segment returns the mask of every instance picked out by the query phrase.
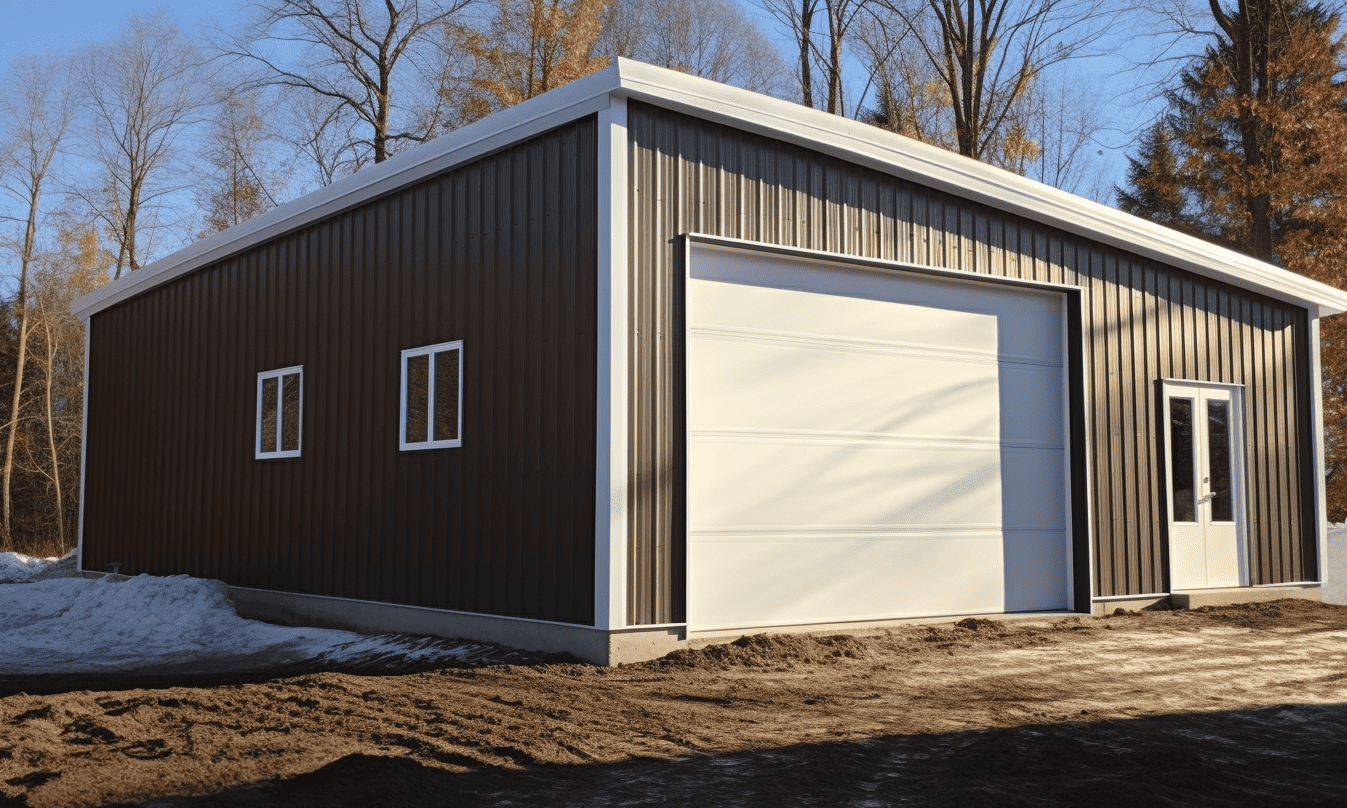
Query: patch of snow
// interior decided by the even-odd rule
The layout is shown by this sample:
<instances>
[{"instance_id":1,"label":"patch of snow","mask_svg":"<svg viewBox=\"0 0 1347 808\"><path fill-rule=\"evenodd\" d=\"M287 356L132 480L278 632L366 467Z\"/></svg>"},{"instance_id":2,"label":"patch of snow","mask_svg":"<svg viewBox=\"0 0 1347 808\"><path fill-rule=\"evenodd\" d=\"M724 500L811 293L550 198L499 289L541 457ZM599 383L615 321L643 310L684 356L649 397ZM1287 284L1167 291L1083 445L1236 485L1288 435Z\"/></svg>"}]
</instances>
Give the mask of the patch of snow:
<instances>
[{"instance_id":1,"label":"patch of snow","mask_svg":"<svg viewBox=\"0 0 1347 808\"><path fill-rule=\"evenodd\" d=\"M457 665L484 661L500 657L501 651L498 647L459 640L450 640L433 637L398 634L384 634L364 637L335 647L319 655L316 660L321 666L373 668L383 667Z\"/></svg>"},{"instance_id":2,"label":"patch of snow","mask_svg":"<svg viewBox=\"0 0 1347 808\"><path fill-rule=\"evenodd\" d=\"M26 583L52 577L64 577L77 574L75 570L76 551L72 550L63 557L35 557L13 552L0 553L0 584L13 583Z\"/></svg>"},{"instance_id":3,"label":"patch of snow","mask_svg":"<svg viewBox=\"0 0 1347 808\"><path fill-rule=\"evenodd\" d=\"M237 616L225 583L182 575L167 577L142 575L131 578L53 578L27 583L0 585L0 614L5 616L0 632L0 676L118 672L178 673L253 670L312 660L321 668L348 664L437 663L453 664L486 657L496 649L480 644L403 635L366 636L341 630L277 626Z\"/></svg>"}]
</instances>

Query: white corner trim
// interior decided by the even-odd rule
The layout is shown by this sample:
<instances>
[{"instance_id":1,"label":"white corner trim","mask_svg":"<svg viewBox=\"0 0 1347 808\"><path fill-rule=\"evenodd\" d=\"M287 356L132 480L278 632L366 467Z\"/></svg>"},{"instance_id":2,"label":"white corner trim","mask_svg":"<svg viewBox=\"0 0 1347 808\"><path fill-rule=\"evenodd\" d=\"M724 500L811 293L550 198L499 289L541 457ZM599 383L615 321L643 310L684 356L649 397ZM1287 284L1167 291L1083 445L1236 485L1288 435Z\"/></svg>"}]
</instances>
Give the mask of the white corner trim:
<instances>
[{"instance_id":1,"label":"white corner trim","mask_svg":"<svg viewBox=\"0 0 1347 808\"><path fill-rule=\"evenodd\" d=\"M599 112L598 231L597 255L598 345L596 428L595 551L595 626L604 630L627 626L626 586L627 555L628 403L628 331L629 327L627 239L628 215L628 142L625 98L615 97L607 108Z\"/></svg>"},{"instance_id":2,"label":"white corner trim","mask_svg":"<svg viewBox=\"0 0 1347 808\"><path fill-rule=\"evenodd\" d=\"M503 147L596 112L607 105L609 90L619 82L616 65L507 109L386 160L219 233L214 234L108 284L74 301L70 310L84 319L131 297L238 252L340 212Z\"/></svg>"},{"instance_id":3,"label":"white corner trim","mask_svg":"<svg viewBox=\"0 0 1347 808\"><path fill-rule=\"evenodd\" d=\"M1347 293L1299 275L1001 169L863 123L766 96L620 58L621 95L799 145L1036 221L1212 278L1261 292L1277 299L1309 307L1318 306L1323 314L1347 311Z\"/></svg>"},{"instance_id":4,"label":"white corner trim","mask_svg":"<svg viewBox=\"0 0 1347 808\"><path fill-rule=\"evenodd\" d=\"M91 329L93 324L86 320L84 324L84 354L82 402L82 426L80 448L80 483L78 509L76 563L76 570L84 570L83 557L84 540L86 476L89 432L88 427Z\"/></svg>"},{"instance_id":5,"label":"white corner trim","mask_svg":"<svg viewBox=\"0 0 1347 808\"><path fill-rule=\"evenodd\" d=\"M1310 381L1312 387L1310 402L1312 409L1311 426L1314 484L1314 523L1316 528L1318 553L1317 564L1317 581L1324 581L1327 569L1328 535L1328 519L1326 509L1326 475L1323 416L1324 412L1320 332L1319 318L1312 313L1309 319Z\"/></svg>"}]
</instances>

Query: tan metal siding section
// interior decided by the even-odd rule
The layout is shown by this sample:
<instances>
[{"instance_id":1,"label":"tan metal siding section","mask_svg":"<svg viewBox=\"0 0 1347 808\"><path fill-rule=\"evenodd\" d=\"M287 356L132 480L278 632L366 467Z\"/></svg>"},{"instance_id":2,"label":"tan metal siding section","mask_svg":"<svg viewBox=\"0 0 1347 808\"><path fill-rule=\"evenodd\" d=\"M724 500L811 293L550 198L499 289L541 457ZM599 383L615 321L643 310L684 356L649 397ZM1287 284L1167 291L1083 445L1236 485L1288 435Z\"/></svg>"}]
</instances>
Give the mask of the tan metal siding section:
<instances>
[{"instance_id":1,"label":"tan metal siding section","mask_svg":"<svg viewBox=\"0 0 1347 808\"><path fill-rule=\"evenodd\" d=\"M552 131L196 272L93 316L91 324L89 440L85 518L86 568L121 561L123 573L197 574L247 586L586 624L592 623L595 447L597 130L592 118ZM416 452L398 452L400 350L455 339L465 340L463 448ZM302 458L266 461L253 459L256 373L303 364Z\"/></svg>"},{"instance_id":2,"label":"tan metal siding section","mask_svg":"<svg viewBox=\"0 0 1347 808\"><path fill-rule=\"evenodd\" d=\"M1163 425L1156 420L1156 379L1171 377L1245 384L1252 583L1303 580L1314 575L1312 532L1308 532L1309 443L1300 426L1308 421L1305 313L1290 306L817 153L640 103L629 103L632 352L631 367L631 524L629 540L629 619L638 625L682 620L678 487L671 478L682 470L677 429L673 303L681 297L682 277L671 240L683 233L705 234L1077 286L1082 289L1085 430L1089 445L1096 596L1165 592L1168 586L1163 514Z\"/></svg>"}]
</instances>

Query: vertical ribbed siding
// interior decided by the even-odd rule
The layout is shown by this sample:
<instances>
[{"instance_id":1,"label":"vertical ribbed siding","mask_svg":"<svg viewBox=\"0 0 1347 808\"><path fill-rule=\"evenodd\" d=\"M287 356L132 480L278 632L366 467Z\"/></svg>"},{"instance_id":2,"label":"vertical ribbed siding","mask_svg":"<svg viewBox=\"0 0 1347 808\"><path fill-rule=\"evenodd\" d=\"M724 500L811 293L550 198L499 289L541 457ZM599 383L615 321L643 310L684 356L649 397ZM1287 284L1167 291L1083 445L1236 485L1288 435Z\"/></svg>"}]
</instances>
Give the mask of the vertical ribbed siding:
<instances>
[{"instance_id":1,"label":"vertical ribbed siding","mask_svg":"<svg viewBox=\"0 0 1347 808\"><path fill-rule=\"evenodd\" d=\"M585 624L592 623L595 444L597 139L595 120L589 117L197 271L94 316L91 321L89 438L84 529L87 569L120 560L123 573L198 574L239 585ZM464 339L463 447L399 453L397 431L401 349ZM302 457L261 462L253 458L256 373L303 364Z\"/></svg>"},{"instance_id":2,"label":"vertical ribbed siding","mask_svg":"<svg viewBox=\"0 0 1347 808\"><path fill-rule=\"evenodd\" d=\"M1088 445L1095 596L1167 591L1167 562L1164 540L1162 426L1156 419L1159 378L1187 378L1244 385L1251 583L1259 584L1312 579L1316 566L1311 518L1312 472L1309 468L1307 322L1304 310L814 152L636 102L628 106L631 170L630 228L632 475L629 551L629 620L640 625L683 620L678 488L682 447L674 408L678 405L674 302L681 299L682 275L671 240L683 233L703 234L1076 286L1082 290L1083 433Z\"/></svg>"}]
</instances>

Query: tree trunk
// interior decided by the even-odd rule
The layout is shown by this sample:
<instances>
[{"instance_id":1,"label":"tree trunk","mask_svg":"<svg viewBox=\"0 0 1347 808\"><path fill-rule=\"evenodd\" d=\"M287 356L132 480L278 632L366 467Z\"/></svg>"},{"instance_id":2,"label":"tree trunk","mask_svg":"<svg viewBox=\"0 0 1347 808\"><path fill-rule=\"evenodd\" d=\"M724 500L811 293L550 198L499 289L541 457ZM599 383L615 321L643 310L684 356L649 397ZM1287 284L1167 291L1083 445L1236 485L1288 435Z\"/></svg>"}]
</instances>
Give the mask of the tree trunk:
<instances>
[{"instance_id":1,"label":"tree trunk","mask_svg":"<svg viewBox=\"0 0 1347 808\"><path fill-rule=\"evenodd\" d=\"M802 90L802 102L804 106L813 108L810 46L812 33L811 27L815 0L801 0L801 13L799 37L800 55L800 78Z\"/></svg>"},{"instance_id":2,"label":"tree trunk","mask_svg":"<svg viewBox=\"0 0 1347 808\"><path fill-rule=\"evenodd\" d=\"M128 272L134 271L140 268L136 256L139 197L141 188L139 180L133 180L129 190L127 210L123 236L125 248L126 266Z\"/></svg>"},{"instance_id":3,"label":"tree trunk","mask_svg":"<svg viewBox=\"0 0 1347 808\"><path fill-rule=\"evenodd\" d=\"M59 542L64 546L66 541L66 529L64 521L64 503L61 482L61 472L54 427L53 390L53 374L54 360L56 352L49 324L44 317L44 331L46 339L45 390L45 415L51 466L51 479L54 489Z\"/></svg>"},{"instance_id":4,"label":"tree trunk","mask_svg":"<svg viewBox=\"0 0 1347 808\"><path fill-rule=\"evenodd\" d=\"M35 219L39 198L35 193L30 199L30 206L21 261L21 270L16 301L16 312L18 319L18 335L16 369L3 470L2 525L4 536L8 541L12 538L11 527L12 502L11 498L14 451L20 415L20 408L28 338L27 291L28 272L35 240Z\"/></svg>"},{"instance_id":5,"label":"tree trunk","mask_svg":"<svg viewBox=\"0 0 1347 808\"><path fill-rule=\"evenodd\" d=\"M1238 95L1249 100L1267 100L1272 91L1269 69L1276 11L1267 0L1240 0L1232 14L1225 13L1218 0L1209 0L1209 6L1219 27L1229 40L1235 63L1231 66L1234 89ZM1271 201L1267 193L1249 195L1243 200L1248 214L1250 227L1248 249L1255 258L1269 262L1273 259ZM1246 107L1238 117L1245 175L1251 177L1261 174L1266 160L1264 127Z\"/></svg>"},{"instance_id":6,"label":"tree trunk","mask_svg":"<svg viewBox=\"0 0 1347 808\"><path fill-rule=\"evenodd\" d=\"M841 24L839 13L829 4L829 27L830 44L828 73L829 87L828 110L831 114L840 115L844 114L841 109L842 55L842 34L840 30Z\"/></svg>"}]
</instances>

